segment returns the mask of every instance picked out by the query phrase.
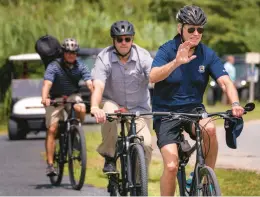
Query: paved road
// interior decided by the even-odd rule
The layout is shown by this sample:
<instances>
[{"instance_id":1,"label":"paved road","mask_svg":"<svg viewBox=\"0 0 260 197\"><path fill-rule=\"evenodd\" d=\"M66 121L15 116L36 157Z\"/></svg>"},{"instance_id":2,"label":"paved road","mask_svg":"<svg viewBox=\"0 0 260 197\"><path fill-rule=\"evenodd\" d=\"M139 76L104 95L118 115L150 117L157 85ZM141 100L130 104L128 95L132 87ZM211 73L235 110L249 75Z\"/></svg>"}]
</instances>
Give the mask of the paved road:
<instances>
[{"instance_id":1,"label":"paved road","mask_svg":"<svg viewBox=\"0 0 260 197\"><path fill-rule=\"evenodd\" d=\"M0 136L0 153L1 157L0 162L0 196L68 196L103 196L108 195L105 189L98 189L93 187L89 185L85 185L81 191L76 191L70 188L69 180L68 176L64 178L63 183L60 187L51 187L49 180L45 175L45 170L46 166L41 154L44 150L44 142L43 138L33 138L30 135L27 140L15 141L10 142L6 136Z\"/></svg>"},{"instance_id":2,"label":"paved road","mask_svg":"<svg viewBox=\"0 0 260 197\"><path fill-rule=\"evenodd\" d=\"M237 139L237 143L238 145L237 149L231 149L227 147L225 137L225 131L223 127L217 127L217 135L219 143L219 151L217 163L217 167L227 168L240 169L254 170L260 172L260 120L255 120L251 121L245 123L243 131ZM156 138L154 138L154 145L153 143L154 151L154 157L161 158L160 153L156 145ZM195 154L193 154L191 158L191 163L194 163L195 159ZM195 142L191 141L193 140L189 140L191 144Z\"/></svg>"}]
</instances>

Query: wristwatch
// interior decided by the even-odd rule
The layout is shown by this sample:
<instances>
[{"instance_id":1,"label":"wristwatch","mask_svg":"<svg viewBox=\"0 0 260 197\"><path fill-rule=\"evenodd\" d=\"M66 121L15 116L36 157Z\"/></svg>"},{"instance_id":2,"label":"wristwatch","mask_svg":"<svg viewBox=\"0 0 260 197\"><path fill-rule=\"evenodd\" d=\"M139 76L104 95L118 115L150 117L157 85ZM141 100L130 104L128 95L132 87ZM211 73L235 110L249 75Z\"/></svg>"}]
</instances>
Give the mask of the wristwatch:
<instances>
[{"instance_id":1,"label":"wristwatch","mask_svg":"<svg viewBox=\"0 0 260 197\"><path fill-rule=\"evenodd\" d=\"M240 103L238 102L233 102L232 105L232 107L236 106L240 106Z\"/></svg>"}]
</instances>

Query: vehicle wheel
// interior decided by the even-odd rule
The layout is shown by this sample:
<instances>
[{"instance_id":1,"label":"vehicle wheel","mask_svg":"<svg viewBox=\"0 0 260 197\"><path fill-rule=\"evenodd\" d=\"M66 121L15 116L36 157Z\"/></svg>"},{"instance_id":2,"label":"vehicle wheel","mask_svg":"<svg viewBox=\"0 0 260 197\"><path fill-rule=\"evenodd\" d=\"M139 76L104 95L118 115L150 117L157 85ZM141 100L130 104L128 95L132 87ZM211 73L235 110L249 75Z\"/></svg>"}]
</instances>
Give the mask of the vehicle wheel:
<instances>
[{"instance_id":1,"label":"vehicle wheel","mask_svg":"<svg viewBox=\"0 0 260 197\"><path fill-rule=\"evenodd\" d=\"M53 164L54 167L57 172L57 176L51 176L50 179L51 184L55 186L59 186L61 183L63 177L64 167L64 161L62 161L66 158L61 152L62 142L58 139L57 138L55 145L55 150L53 160L54 163Z\"/></svg>"},{"instance_id":2,"label":"vehicle wheel","mask_svg":"<svg viewBox=\"0 0 260 197\"><path fill-rule=\"evenodd\" d=\"M133 188L131 188L130 192L130 196L148 196L148 182L147 167L145 161L144 149L143 148L140 144L135 144L137 145L132 146L131 151L131 158L132 176Z\"/></svg>"},{"instance_id":3,"label":"vehicle wheel","mask_svg":"<svg viewBox=\"0 0 260 197\"><path fill-rule=\"evenodd\" d=\"M69 144L68 160L69 174L70 180L72 187L76 190L80 190L84 184L86 171L87 154L86 151L86 143L84 133L82 129L82 127L73 125L72 124L71 128L69 140L68 144Z\"/></svg>"},{"instance_id":4,"label":"vehicle wheel","mask_svg":"<svg viewBox=\"0 0 260 197\"><path fill-rule=\"evenodd\" d=\"M199 182L203 185L202 189L198 190L196 190L196 185L195 183L193 189L192 193L192 196L221 196L221 194L220 187L218 183L217 178L214 171L210 167L206 166L199 170Z\"/></svg>"},{"instance_id":5,"label":"vehicle wheel","mask_svg":"<svg viewBox=\"0 0 260 197\"><path fill-rule=\"evenodd\" d=\"M208 88L207 95L207 104L210 105L215 105L216 104L216 100L214 94L214 90L212 88Z\"/></svg>"},{"instance_id":6,"label":"vehicle wheel","mask_svg":"<svg viewBox=\"0 0 260 197\"><path fill-rule=\"evenodd\" d=\"M246 88L245 88L241 90L240 100L244 102L247 102L249 98L249 90Z\"/></svg>"},{"instance_id":7,"label":"vehicle wheel","mask_svg":"<svg viewBox=\"0 0 260 197\"><path fill-rule=\"evenodd\" d=\"M11 119L9 119L8 124L8 132L9 140L16 140L25 139L26 137L26 131L23 127L23 129L19 128L18 124L19 123Z\"/></svg>"}]
</instances>

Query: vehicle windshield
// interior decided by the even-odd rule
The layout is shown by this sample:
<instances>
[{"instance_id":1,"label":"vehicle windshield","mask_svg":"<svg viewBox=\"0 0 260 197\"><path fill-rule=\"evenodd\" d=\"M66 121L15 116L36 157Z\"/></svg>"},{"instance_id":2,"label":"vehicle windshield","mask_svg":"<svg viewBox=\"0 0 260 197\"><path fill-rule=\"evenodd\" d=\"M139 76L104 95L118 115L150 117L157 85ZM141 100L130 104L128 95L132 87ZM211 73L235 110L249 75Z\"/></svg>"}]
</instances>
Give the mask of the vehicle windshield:
<instances>
[{"instance_id":1,"label":"vehicle windshield","mask_svg":"<svg viewBox=\"0 0 260 197\"><path fill-rule=\"evenodd\" d=\"M246 80L247 78L247 72L248 64L236 64L234 65L236 69L236 79L234 80Z\"/></svg>"},{"instance_id":2,"label":"vehicle windshield","mask_svg":"<svg viewBox=\"0 0 260 197\"><path fill-rule=\"evenodd\" d=\"M78 61L82 63L84 63L88 68L90 72L94 66L94 65L96 58L95 56L80 56L79 58L78 56Z\"/></svg>"}]
</instances>

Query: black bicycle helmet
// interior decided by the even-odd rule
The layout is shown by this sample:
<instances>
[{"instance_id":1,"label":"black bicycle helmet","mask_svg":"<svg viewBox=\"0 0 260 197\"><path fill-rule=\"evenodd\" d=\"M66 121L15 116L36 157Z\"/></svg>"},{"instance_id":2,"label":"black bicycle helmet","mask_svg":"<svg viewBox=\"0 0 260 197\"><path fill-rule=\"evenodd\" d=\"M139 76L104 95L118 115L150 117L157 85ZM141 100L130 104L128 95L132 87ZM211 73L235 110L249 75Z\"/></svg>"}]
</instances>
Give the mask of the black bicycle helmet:
<instances>
[{"instance_id":1,"label":"black bicycle helmet","mask_svg":"<svg viewBox=\"0 0 260 197\"><path fill-rule=\"evenodd\" d=\"M111 37L126 35L131 35L132 37L135 33L133 24L129 23L131 22L125 21L119 21L115 22L111 27L110 32Z\"/></svg>"},{"instance_id":2,"label":"black bicycle helmet","mask_svg":"<svg viewBox=\"0 0 260 197\"><path fill-rule=\"evenodd\" d=\"M79 45L76 39L72 38L66 38L63 42L61 46L64 52L78 52L79 48Z\"/></svg>"},{"instance_id":3,"label":"black bicycle helmet","mask_svg":"<svg viewBox=\"0 0 260 197\"><path fill-rule=\"evenodd\" d=\"M190 6L185 6L179 10L179 11L176 16L176 18L179 23L186 24L202 26L206 24L207 20L207 18L203 10L199 7L192 5L188 5Z\"/></svg>"}]
</instances>

